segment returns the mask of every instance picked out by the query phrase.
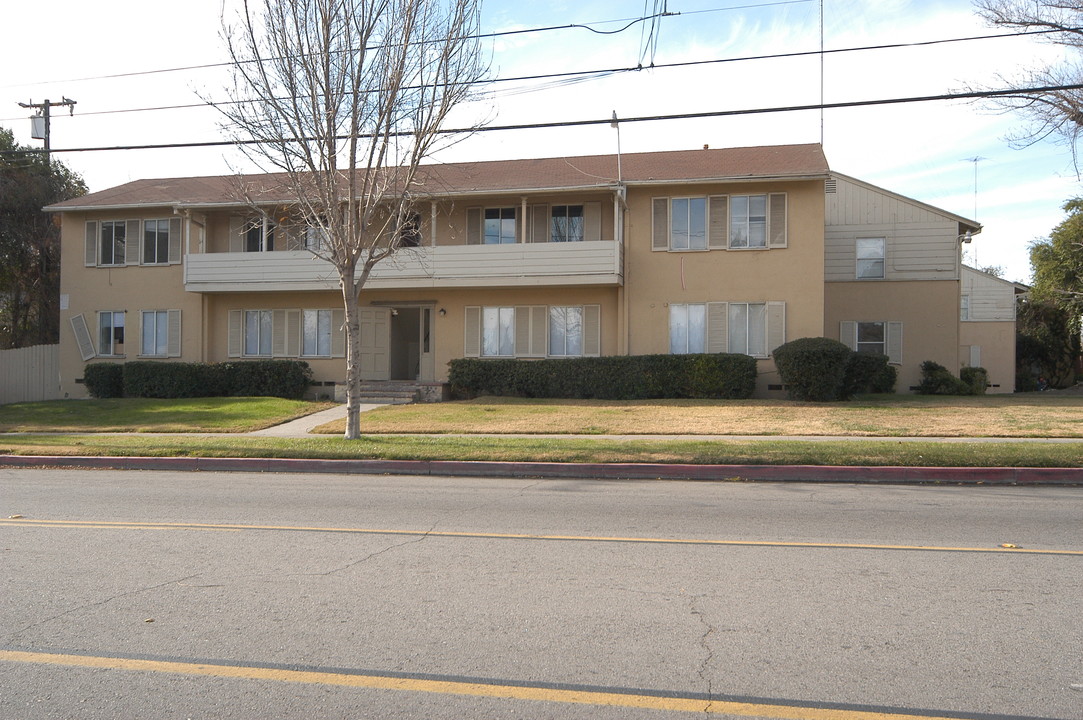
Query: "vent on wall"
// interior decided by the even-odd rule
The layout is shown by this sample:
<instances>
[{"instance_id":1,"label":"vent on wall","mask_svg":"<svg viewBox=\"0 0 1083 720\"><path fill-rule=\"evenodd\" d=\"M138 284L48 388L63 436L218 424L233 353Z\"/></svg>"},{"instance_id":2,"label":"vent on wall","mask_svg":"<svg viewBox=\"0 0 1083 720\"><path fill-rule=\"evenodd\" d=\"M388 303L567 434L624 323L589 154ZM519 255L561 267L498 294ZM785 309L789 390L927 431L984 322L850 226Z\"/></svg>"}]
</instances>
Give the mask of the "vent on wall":
<instances>
[{"instance_id":1,"label":"vent on wall","mask_svg":"<svg viewBox=\"0 0 1083 720\"><path fill-rule=\"evenodd\" d=\"M825 182L825 192L828 194L835 194L837 191L837 182L836 178L828 178Z\"/></svg>"}]
</instances>

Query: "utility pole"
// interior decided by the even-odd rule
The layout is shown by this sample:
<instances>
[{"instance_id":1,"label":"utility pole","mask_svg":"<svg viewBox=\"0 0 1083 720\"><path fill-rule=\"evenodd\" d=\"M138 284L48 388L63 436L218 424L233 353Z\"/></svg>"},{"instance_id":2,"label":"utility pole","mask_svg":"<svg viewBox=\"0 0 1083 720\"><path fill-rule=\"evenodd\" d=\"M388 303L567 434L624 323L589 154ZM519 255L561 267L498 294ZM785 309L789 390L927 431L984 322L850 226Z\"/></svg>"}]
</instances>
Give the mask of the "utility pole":
<instances>
[{"instance_id":1,"label":"utility pole","mask_svg":"<svg viewBox=\"0 0 1083 720\"><path fill-rule=\"evenodd\" d=\"M17 103L22 107L28 109L32 108L38 111L38 115L31 118L32 122L38 117L43 118L43 130L38 134L37 126L32 126L32 137L44 140L44 149L46 161L49 162L51 158L50 154L51 116L50 108L67 106L71 116L74 112L75 101L62 96L62 101L53 103L48 98L42 103Z\"/></svg>"}]
</instances>

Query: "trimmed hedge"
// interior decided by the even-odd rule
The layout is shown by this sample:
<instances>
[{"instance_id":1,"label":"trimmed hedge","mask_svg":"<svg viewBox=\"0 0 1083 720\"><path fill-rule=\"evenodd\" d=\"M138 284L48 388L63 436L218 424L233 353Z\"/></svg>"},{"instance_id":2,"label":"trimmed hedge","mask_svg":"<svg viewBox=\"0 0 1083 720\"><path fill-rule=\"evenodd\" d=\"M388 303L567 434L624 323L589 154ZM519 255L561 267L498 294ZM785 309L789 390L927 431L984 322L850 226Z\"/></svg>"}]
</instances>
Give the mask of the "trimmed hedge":
<instances>
[{"instance_id":1,"label":"trimmed hedge","mask_svg":"<svg viewBox=\"0 0 1083 720\"><path fill-rule=\"evenodd\" d=\"M118 363L106 363L101 362L88 364L84 370L84 383L91 397L98 399L118 397L123 396L123 365Z\"/></svg>"},{"instance_id":2,"label":"trimmed hedge","mask_svg":"<svg viewBox=\"0 0 1083 720\"><path fill-rule=\"evenodd\" d=\"M851 388L848 382L847 373L853 351L842 342L822 337L810 337L793 340L776 348L773 353L776 366L791 398L806 401L832 401L849 399Z\"/></svg>"},{"instance_id":3,"label":"trimmed hedge","mask_svg":"<svg viewBox=\"0 0 1083 720\"><path fill-rule=\"evenodd\" d=\"M134 361L122 364L108 363L94 363L86 366L85 379L89 393L96 398L117 397L180 398L223 396L248 397L264 396L300 399L310 383L312 374L307 362L292 360L259 360L211 364L174 362Z\"/></svg>"},{"instance_id":4,"label":"trimmed hedge","mask_svg":"<svg viewBox=\"0 0 1083 720\"><path fill-rule=\"evenodd\" d=\"M755 387L756 375L756 360L746 355L730 354L688 354L596 357L532 360L462 358L450 361L449 383L454 397L473 397L484 395L554 398L623 400L673 398L708 398L741 399L750 397Z\"/></svg>"},{"instance_id":5,"label":"trimmed hedge","mask_svg":"<svg viewBox=\"0 0 1083 720\"><path fill-rule=\"evenodd\" d=\"M897 379L897 369L889 364L889 358L884 355L861 352L852 352L847 365L845 385L847 398L859 394L877 393L879 394L894 393Z\"/></svg>"},{"instance_id":6,"label":"trimmed hedge","mask_svg":"<svg viewBox=\"0 0 1083 720\"><path fill-rule=\"evenodd\" d=\"M926 361L921 364L922 379L916 391L920 394L953 395L977 395L984 394L988 385L988 373L984 368L976 367L966 367L961 370L960 377L956 377L945 367L933 361Z\"/></svg>"}]
</instances>

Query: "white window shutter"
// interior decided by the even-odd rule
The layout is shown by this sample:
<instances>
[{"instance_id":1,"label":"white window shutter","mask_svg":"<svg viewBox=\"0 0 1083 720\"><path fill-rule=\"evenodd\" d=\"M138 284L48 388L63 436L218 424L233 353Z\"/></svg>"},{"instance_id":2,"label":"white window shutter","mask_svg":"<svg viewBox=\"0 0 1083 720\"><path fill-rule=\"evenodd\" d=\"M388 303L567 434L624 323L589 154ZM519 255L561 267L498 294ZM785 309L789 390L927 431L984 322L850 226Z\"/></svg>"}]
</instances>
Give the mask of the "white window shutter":
<instances>
[{"instance_id":1,"label":"white window shutter","mask_svg":"<svg viewBox=\"0 0 1083 720\"><path fill-rule=\"evenodd\" d=\"M857 323L853 321L841 321L839 340L853 351L857 351Z\"/></svg>"},{"instance_id":2,"label":"white window shutter","mask_svg":"<svg viewBox=\"0 0 1083 720\"><path fill-rule=\"evenodd\" d=\"M728 352L728 302L708 302L707 307L707 335L706 352L711 353L723 353Z\"/></svg>"},{"instance_id":3,"label":"white window shutter","mask_svg":"<svg viewBox=\"0 0 1083 720\"><path fill-rule=\"evenodd\" d=\"M169 222L168 259L168 264L179 264L182 260L182 250L183 246L182 229L182 224L180 218L171 218Z\"/></svg>"},{"instance_id":4,"label":"white window shutter","mask_svg":"<svg viewBox=\"0 0 1083 720\"><path fill-rule=\"evenodd\" d=\"M597 241L601 240L601 204L598 202L588 202L583 205L584 220L583 241Z\"/></svg>"},{"instance_id":5,"label":"white window shutter","mask_svg":"<svg viewBox=\"0 0 1083 720\"><path fill-rule=\"evenodd\" d=\"M332 357L345 357L346 353L346 339L345 316L345 309L333 309L331 315L331 353Z\"/></svg>"},{"instance_id":6,"label":"white window shutter","mask_svg":"<svg viewBox=\"0 0 1083 720\"><path fill-rule=\"evenodd\" d=\"M582 351L584 356L595 357L600 356L600 334L601 330L600 313L600 305L585 305L583 308L583 317L582 338L583 342Z\"/></svg>"},{"instance_id":7,"label":"white window shutter","mask_svg":"<svg viewBox=\"0 0 1083 720\"><path fill-rule=\"evenodd\" d=\"M669 216L669 198L654 198L652 202L653 215L652 220L652 250L657 251L669 250L669 231L670 227Z\"/></svg>"},{"instance_id":8,"label":"white window shutter","mask_svg":"<svg viewBox=\"0 0 1083 720\"><path fill-rule=\"evenodd\" d=\"M85 237L85 266L97 266L98 237L98 224L95 220L86 222Z\"/></svg>"},{"instance_id":9,"label":"white window shutter","mask_svg":"<svg viewBox=\"0 0 1083 720\"><path fill-rule=\"evenodd\" d=\"M527 240L534 243L550 242L550 215L549 206L545 204L536 204L529 207L531 232Z\"/></svg>"},{"instance_id":10,"label":"white window shutter","mask_svg":"<svg viewBox=\"0 0 1083 720\"><path fill-rule=\"evenodd\" d=\"M301 354L301 310L297 309L290 309L285 311L285 355L288 357L299 357Z\"/></svg>"},{"instance_id":11,"label":"white window shutter","mask_svg":"<svg viewBox=\"0 0 1083 720\"><path fill-rule=\"evenodd\" d=\"M227 353L228 357L241 357L243 350L244 320L244 311L240 310L230 310L228 314L228 330Z\"/></svg>"},{"instance_id":12,"label":"white window shutter","mask_svg":"<svg viewBox=\"0 0 1083 720\"><path fill-rule=\"evenodd\" d=\"M886 351L890 364L902 364L903 346L903 322L886 322Z\"/></svg>"},{"instance_id":13,"label":"white window shutter","mask_svg":"<svg viewBox=\"0 0 1083 720\"><path fill-rule=\"evenodd\" d=\"M481 353L481 307L477 306L470 306L465 308L464 319L464 357L480 357Z\"/></svg>"},{"instance_id":14,"label":"white window shutter","mask_svg":"<svg viewBox=\"0 0 1083 720\"><path fill-rule=\"evenodd\" d=\"M514 354L518 357L545 357L546 353L547 327L547 306L515 306L515 341Z\"/></svg>"},{"instance_id":15,"label":"white window shutter","mask_svg":"<svg viewBox=\"0 0 1083 720\"><path fill-rule=\"evenodd\" d=\"M180 357L182 353L181 314L181 310L169 310L167 313L167 357Z\"/></svg>"},{"instance_id":16,"label":"white window shutter","mask_svg":"<svg viewBox=\"0 0 1083 720\"><path fill-rule=\"evenodd\" d=\"M229 247L229 252L242 252L244 248L243 240L245 223L244 218L237 216L230 216Z\"/></svg>"},{"instance_id":17,"label":"white window shutter","mask_svg":"<svg viewBox=\"0 0 1083 720\"><path fill-rule=\"evenodd\" d=\"M767 344L767 350L769 355L773 354L774 350L786 342L785 325L785 302L766 302Z\"/></svg>"},{"instance_id":18,"label":"white window shutter","mask_svg":"<svg viewBox=\"0 0 1083 720\"><path fill-rule=\"evenodd\" d=\"M981 345L971 345L969 348L969 366L974 368L981 367Z\"/></svg>"},{"instance_id":19,"label":"white window shutter","mask_svg":"<svg viewBox=\"0 0 1083 720\"><path fill-rule=\"evenodd\" d=\"M466 212L467 218L467 244L482 244L483 227L482 218L482 208L475 207L473 208L468 208Z\"/></svg>"},{"instance_id":20,"label":"white window shutter","mask_svg":"<svg viewBox=\"0 0 1083 720\"><path fill-rule=\"evenodd\" d=\"M140 263L143 246L142 222L138 220L129 220L125 222L125 256L123 262L129 265L136 265Z\"/></svg>"},{"instance_id":21,"label":"white window shutter","mask_svg":"<svg viewBox=\"0 0 1083 720\"><path fill-rule=\"evenodd\" d=\"M708 249L726 249L728 245L728 196L723 195L719 196L709 196L708 201Z\"/></svg>"},{"instance_id":22,"label":"white window shutter","mask_svg":"<svg viewBox=\"0 0 1083 720\"><path fill-rule=\"evenodd\" d=\"M768 248L784 248L788 246L787 233L787 195L783 193L773 193L768 196Z\"/></svg>"},{"instance_id":23,"label":"white window shutter","mask_svg":"<svg viewBox=\"0 0 1083 720\"><path fill-rule=\"evenodd\" d=\"M284 357L287 355L286 348L286 315L287 311L283 309L277 309L272 311L272 357Z\"/></svg>"},{"instance_id":24,"label":"white window shutter","mask_svg":"<svg viewBox=\"0 0 1083 720\"><path fill-rule=\"evenodd\" d=\"M532 306L530 313L531 322L529 354L533 357L546 357L547 353L548 333L548 306Z\"/></svg>"},{"instance_id":25,"label":"white window shutter","mask_svg":"<svg viewBox=\"0 0 1083 720\"><path fill-rule=\"evenodd\" d=\"M71 324L77 343L82 360L86 361L96 355L96 351L83 315L79 314L71 317Z\"/></svg>"}]
</instances>

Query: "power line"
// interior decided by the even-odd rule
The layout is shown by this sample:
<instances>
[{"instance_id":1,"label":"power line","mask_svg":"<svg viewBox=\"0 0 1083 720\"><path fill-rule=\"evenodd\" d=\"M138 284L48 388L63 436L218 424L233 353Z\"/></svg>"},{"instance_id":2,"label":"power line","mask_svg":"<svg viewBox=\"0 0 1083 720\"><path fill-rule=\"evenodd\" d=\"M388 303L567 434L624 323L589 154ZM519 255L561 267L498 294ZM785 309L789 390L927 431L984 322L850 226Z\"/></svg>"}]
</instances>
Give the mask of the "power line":
<instances>
[{"instance_id":1,"label":"power line","mask_svg":"<svg viewBox=\"0 0 1083 720\"><path fill-rule=\"evenodd\" d=\"M1007 38L1011 37L1048 34L1062 31L1049 29L1023 32L970 36L904 43L894 43L821 50L814 50L702 60L657 64L540 74L505 78L497 78L480 81L475 84L490 84L564 78L575 78L577 82L610 76L616 74L649 70L658 70L774 59L784 59L883 50L913 48L955 43ZM229 100L218 102L206 102L137 108L130 108L85 112L80 115L85 116L202 108L240 104L253 101L243 100ZM11 122L25 119L21 117L0 118L0 122ZM787 0L787 2L806 2L810 0Z\"/></svg>"},{"instance_id":2,"label":"power line","mask_svg":"<svg viewBox=\"0 0 1083 720\"><path fill-rule=\"evenodd\" d=\"M1046 92L1083 89L1083 84L1062 85L989 91L976 91L924 96L855 101L734 110L715 111L620 118L621 123L669 121L821 110L827 110L940 101L980 99L1018 95L1028 95ZM215 141L118 146L53 149L52 153L179 149L267 144L276 141L254 140ZM558 121L547 123L530 123L472 128L442 129L439 134L463 134L481 132L564 128L611 124L612 117L599 119ZM0 155L10 155L43 152L40 150L22 150L18 151L0 151ZM315 138L286 138L286 142L311 141ZM409 138L414 133L402 132L391 135ZM341 135L333 139L346 140L349 136ZM365 133L358 137L371 137Z\"/></svg>"}]
</instances>

